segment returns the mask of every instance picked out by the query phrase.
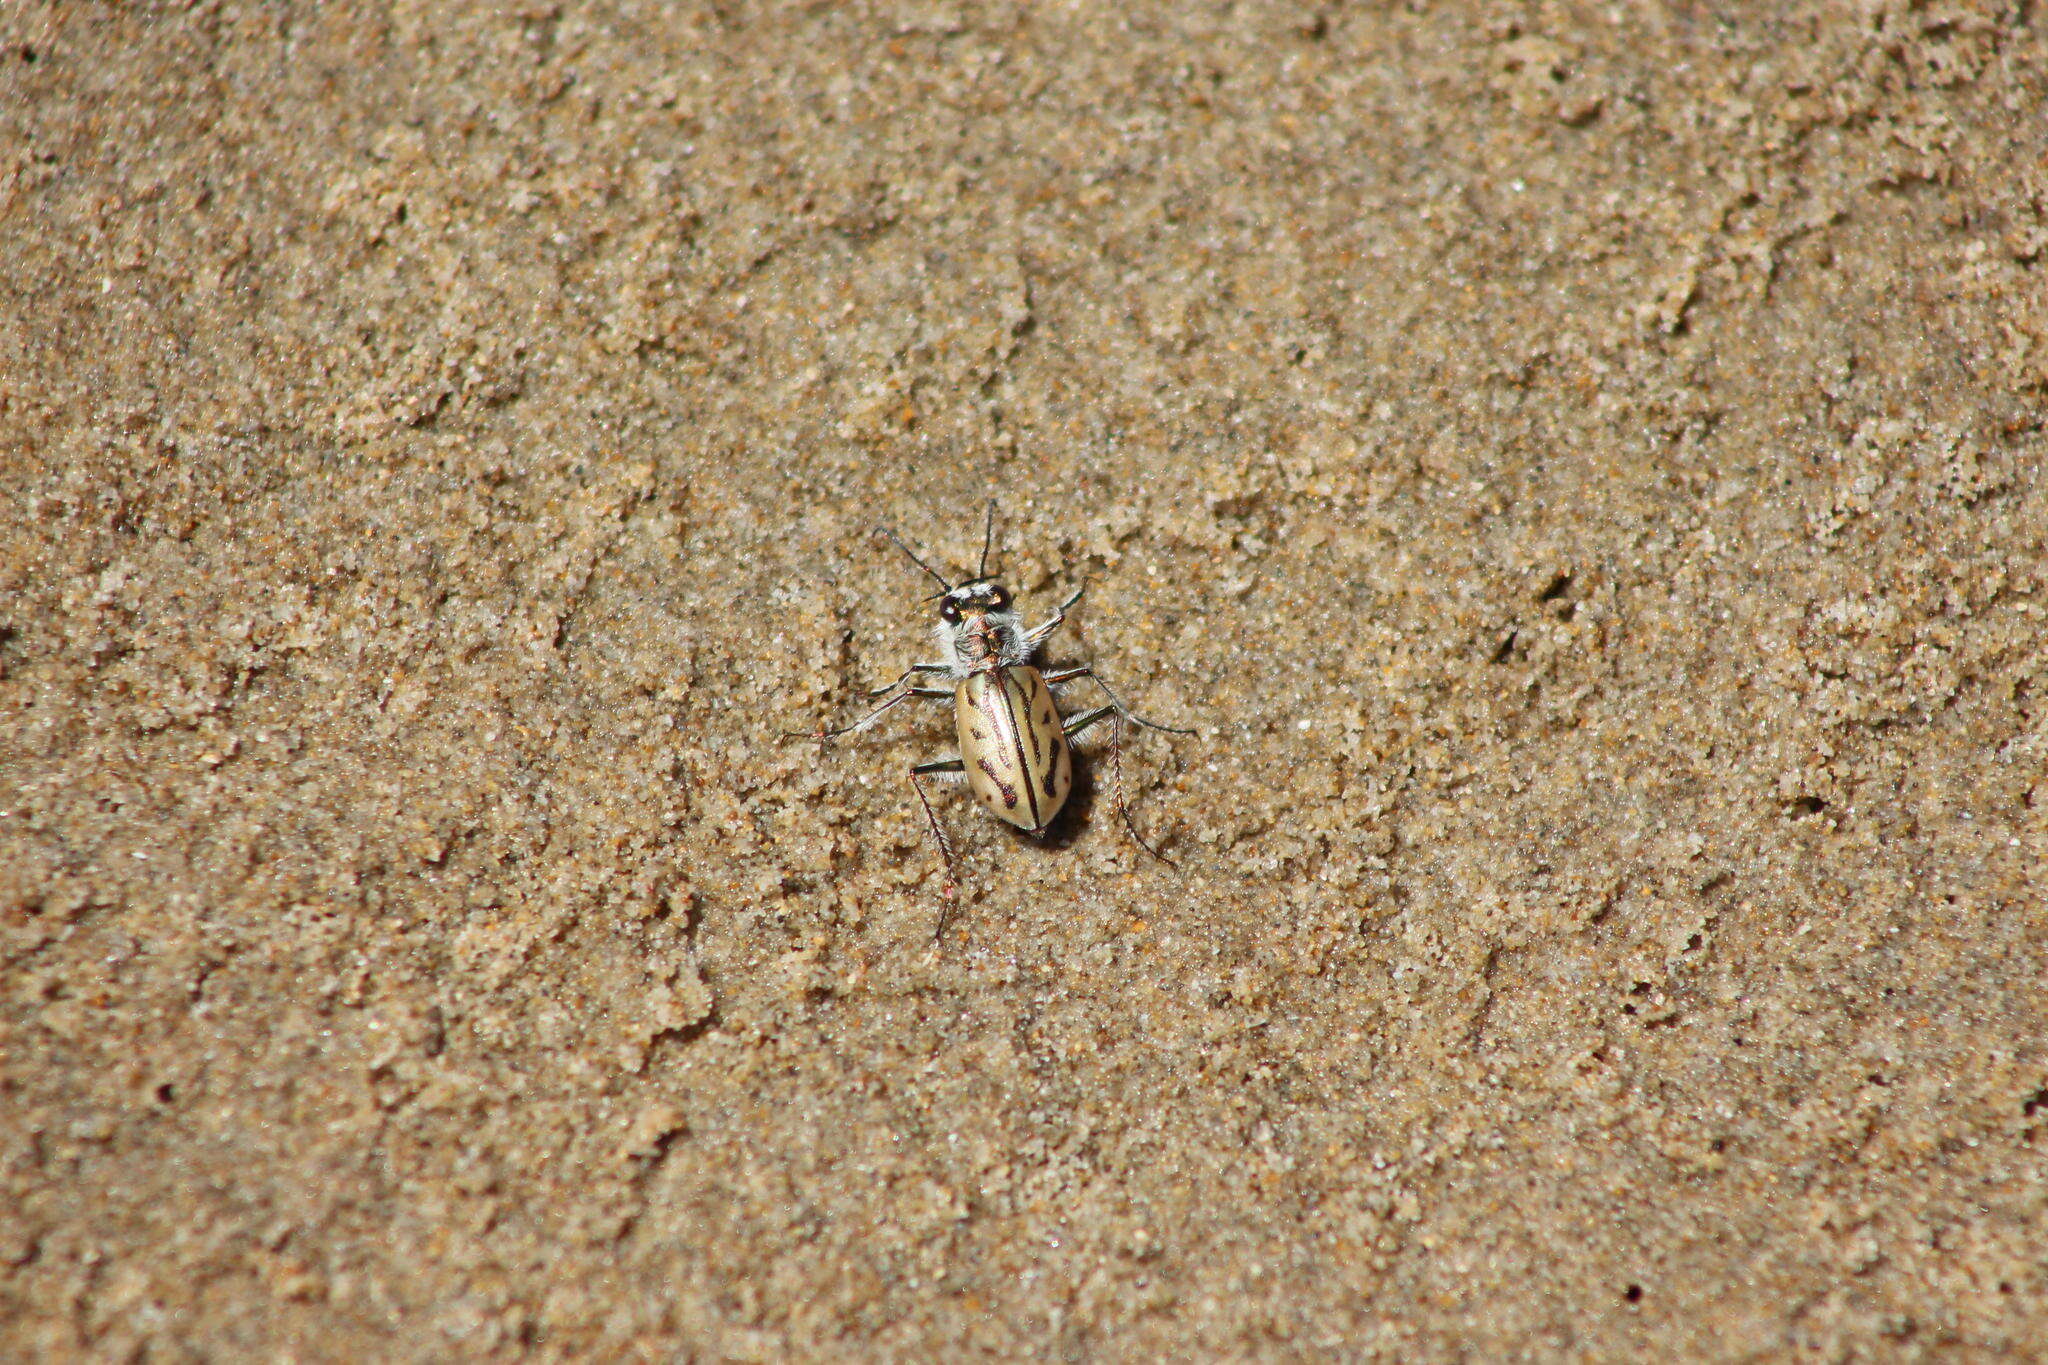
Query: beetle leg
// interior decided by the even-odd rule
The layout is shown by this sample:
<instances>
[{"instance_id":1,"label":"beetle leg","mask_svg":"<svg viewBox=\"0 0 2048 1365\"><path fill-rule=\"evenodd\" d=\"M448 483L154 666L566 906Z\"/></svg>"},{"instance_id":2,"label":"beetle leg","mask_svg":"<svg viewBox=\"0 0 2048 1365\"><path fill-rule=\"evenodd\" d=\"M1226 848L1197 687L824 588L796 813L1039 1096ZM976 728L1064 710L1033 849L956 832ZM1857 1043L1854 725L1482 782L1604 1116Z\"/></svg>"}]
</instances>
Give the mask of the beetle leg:
<instances>
[{"instance_id":1,"label":"beetle leg","mask_svg":"<svg viewBox=\"0 0 2048 1365\"><path fill-rule=\"evenodd\" d=\"M1027 632L1023 641L1027 653L1035 651L1063 624L1067 611L1077 603L1085 591L1085 582L1067 599L1057 607L1052 617L1045 622Z\"/></svg>"},{"instance_id":2,"label":"beetle leg","mask_svg":"<svg viewBox=\"0 0 2048 1365\"><path fill-rule=\"evenodd\" d=\"M1168 726L1147 720L1130 711L1112 689L1086 664L1044 674L1044 680L1050 685L1085 677L1094 682L1111 701L1115 709L1125 718L1140 726L1175 734L1195 734L1195 730Z\"/></svg>"},{"instance_id":3,"label":"beetle leg","mask_svg":"<svg viewBox=\"0 0 2048 1365\"><path fill-rule=\"evenodd\" d=\"M1063 725L1063 732L1070 740L1100 720L1115 713L1115 707L1104 707L1092 711L1081 713L1067 719Z\"/></svg>"},{"instance_id":4,"label":"beetle leg","mask_svg":"<svg viewBox=\"0 0 2048 1365\"><path fill-rule=\"evenodd\" d=\"M959 759L935 761L914 766L909 771L910 778L942 856L944 879L941 890L942 905L933 940L935 944L943 934L958 887L950 845L924 790L923 778L930 774L964 771L964 762Z\"/></svg>"},{"instance_id":5,"label":"beetle leg","mask_svg":"<svg viewBox=\"0 0 2048 1365\"><path fill-rule=\"evenodd\" d=\"M823 740L840 736L865 728L895 706L912 697L941 697L950 698L954 695L950 689L942 689L909 687L855 722L836 729L822 729L807 733L790 733L788 737Z\"/></svg>"},{"instance_id":6,"label":"beetle leg","mask_svg":"<svg viewBox=\"0 0 2048 1365\"><path fill-rule=\"evenodd\" d=\"M915 675L937 673L942 674L950 672L949 666L942 664L923 664L912 664L895 680L881 688L871 690L866 695L873 697L883 695L903 685Z\"/></svg>"},{"instance_id":7,"label":"beetle leg","mask_svg":"<svg viewBox=\"0 0 2048 1365\"><path fill-rule=\"evenodd\" d=\"M1115 794L1117 807L1128 832L1137 844L1157 860L1172 868L1178 865L1151 846L1139 832L1132 818L1125 798L1121 759L1123 723L1127 713L1119 709L1113 712L1114 724L1111 751L1115 781Z\"/></svg>"},{"instance_id":8,"label":"beetle leg","mask_svg":"<svg viewBox=\"0 0 2048 1365\"><path fill-rule=\"evenodd\" d=\"M1076 715L1065 722L1063 730L1070 739L1106 717L1115 720L1111 749L1114 777L1114 794L1119 813L1128 831L1141 848L1168 866L1178 866L1172 860L1159 853L1137 831L1125 799L1121 761L1122 727L1126 714L1117 707L1109 706Z\"/></svg>"}]
</instances>

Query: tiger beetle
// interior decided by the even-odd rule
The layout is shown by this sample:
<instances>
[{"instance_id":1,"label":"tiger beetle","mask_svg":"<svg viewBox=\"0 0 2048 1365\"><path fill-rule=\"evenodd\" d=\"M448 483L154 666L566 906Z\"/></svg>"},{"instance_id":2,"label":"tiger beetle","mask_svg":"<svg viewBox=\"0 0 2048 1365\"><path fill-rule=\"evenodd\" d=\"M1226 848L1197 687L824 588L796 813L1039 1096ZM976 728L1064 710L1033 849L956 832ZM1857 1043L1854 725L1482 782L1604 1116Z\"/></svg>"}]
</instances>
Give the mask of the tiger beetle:
<instances>
[{"instance_id":1,"label":"tiger beetle","mask_svg":"<svg viewBox=\"0 0 2048 1365\"><path fill-rule=\"evenodd\" d=\"M1087 664L1043 672L1030 661L1083 595L1079 587L1042 624L1026 630L1008 588L987 574L996 504L990 503L975 577L954 586L887 527L877 528L943 590L924 601L938 601L938 662L912 664L893 682L867 695L895 694L855 723L802 736L823 741L866 728L891 709L911 698L949 698L953 701L959 756L914 765L908 773L944 862L943 907L934 939L941 935L959 887L950 843L927 797L925 777L963 772L974 797L995 816L1034 836L1043 836L1071 793L1073 764L1068 741L1105 719L1111 719L1116 808L1133 840L1156 860L1173 865L1140 835L1125 802L1121 764L1123 722L1175 734L1196 733L1137 717ZM1096 684L1110 704L1063 718L1051 688L1083 677ZM912 679L935 675L948 680L949 686L918 686Z\"/></svg>"}]
</instances>

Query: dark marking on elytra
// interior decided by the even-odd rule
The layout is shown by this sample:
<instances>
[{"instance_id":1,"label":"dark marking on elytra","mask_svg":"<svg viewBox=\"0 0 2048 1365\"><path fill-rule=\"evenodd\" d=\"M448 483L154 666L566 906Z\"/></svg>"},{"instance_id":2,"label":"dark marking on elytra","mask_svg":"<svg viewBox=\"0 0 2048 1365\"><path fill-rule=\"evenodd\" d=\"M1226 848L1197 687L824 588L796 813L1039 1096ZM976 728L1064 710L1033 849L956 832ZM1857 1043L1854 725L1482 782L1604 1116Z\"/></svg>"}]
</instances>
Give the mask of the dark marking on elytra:
<instances>
[{"instance_id":1,"label":"dark marking on elytra","mask_svg":"<svg viewBox=\"0 0 2048 1365\"><path fill-rule=\"evenodd\" d=\"M1039 793L1033 785L1033 772L1038 737L1029 722L1028 682L1033 675L1024 670L1004 670L999 679L1004 698L1005 711L1010 723L1009 735L1015 760L1025 784L1025 793L1030 799L1030 812L1035 826L1043 822ZM1027 742L1031 747L1027 754Z\"/></svg>"},{"instance_id":2,"label":"dark marking on elytra","mask_svg":"<svg viewBox=\"0 0 2048 1365\"><path fill-rule=\"evenodd\" d=\"M1001 710L997 693L1002 691L1002 683L999 678L994 689L984 687L976 700L977 707L986 717L995 735L1003 735L1005 718ZM985 740L987 736L977 736Z\"/></svg>"},{"instance_id":3,"label":"dark marking on elytra","mask_svg":"<svg viewBox=\"0 0 2048 1365\"><path fill-rule=\"evenodd\" d=\"M991 763L985 758L977 759L977 766L998 789L1006 806L1013 809L1018 805L1018 794L1011 785L1003 781Z\"/></svg>"}]
</instances>

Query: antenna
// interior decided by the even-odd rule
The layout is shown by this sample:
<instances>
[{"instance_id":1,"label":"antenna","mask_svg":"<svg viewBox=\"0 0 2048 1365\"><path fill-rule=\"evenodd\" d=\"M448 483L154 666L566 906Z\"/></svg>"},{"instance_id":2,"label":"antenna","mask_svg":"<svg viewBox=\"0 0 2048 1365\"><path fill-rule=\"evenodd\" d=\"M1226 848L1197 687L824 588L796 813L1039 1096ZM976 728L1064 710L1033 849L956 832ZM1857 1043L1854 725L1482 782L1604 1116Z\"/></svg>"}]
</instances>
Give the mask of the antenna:
<instances>
[{"instance_id":1,"label":"antenna","mask_svg":"<svg viewBox=\"0 0 2048 1365\"><path fill-rule=\"evenodd\" d=\"M950 592L953 586L941 575L916 554L909 546L887 527L877 527L877 531L887 537L900 549L921 569L939 583L944 590Z\"/></svg>"},{"instance_id":2,"label":"antenna","mask_svg":"<svg viewBox=\"0 0 2048 1365\"><path fill-rule=\"evenodd\" d=\"M996 501L992 498L987 508L984 543L977 571L977 579L986 579L986 564L992 543L993 522L996 506Z\"/></svg>"}]
</instances>

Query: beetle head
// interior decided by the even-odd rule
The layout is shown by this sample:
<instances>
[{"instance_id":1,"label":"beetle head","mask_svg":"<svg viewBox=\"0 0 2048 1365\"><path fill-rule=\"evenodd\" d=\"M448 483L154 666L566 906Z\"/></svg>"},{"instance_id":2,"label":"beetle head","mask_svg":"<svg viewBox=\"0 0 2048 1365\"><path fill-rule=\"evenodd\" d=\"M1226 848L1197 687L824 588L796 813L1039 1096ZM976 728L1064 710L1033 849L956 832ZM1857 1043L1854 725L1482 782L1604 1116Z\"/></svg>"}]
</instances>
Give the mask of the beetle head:
<instances>
[{"instance_id":1,"label":"beetle head","mask_svg":"<svg viewBox=\"0 0 2048 1365\"><path fill-rule=\"evenodd\" d=\"M1007 611L1011 605L1011 595L1006 587L990 579L978 579L951 589L940 595L939 615L947 625L956 625L971 616L980 616Z\"/></svg>"},{"instance_id":2,"label":"beetle head","mask_svg":"<svg viewBox=\"0 0 2048 1365\"><path fill-rule=\"evenodd\" d=\"M958 674L993 665L1005 666L1025 662L1028 651L1022 626L1008 589L991 579L979 578L949 590L941 596L936 634L947 663Z\"/></svg>"}]
</instances>

